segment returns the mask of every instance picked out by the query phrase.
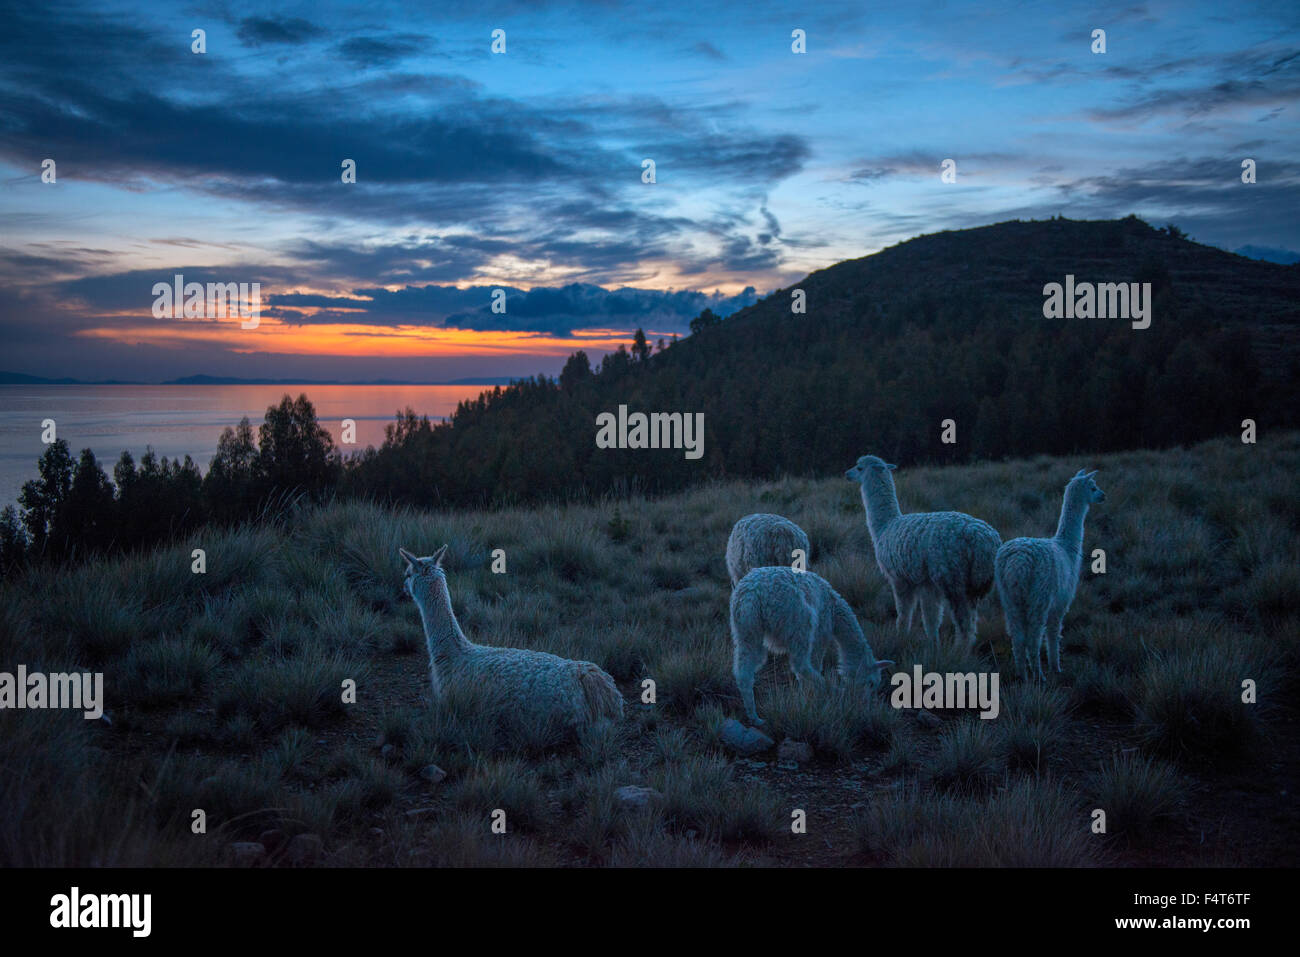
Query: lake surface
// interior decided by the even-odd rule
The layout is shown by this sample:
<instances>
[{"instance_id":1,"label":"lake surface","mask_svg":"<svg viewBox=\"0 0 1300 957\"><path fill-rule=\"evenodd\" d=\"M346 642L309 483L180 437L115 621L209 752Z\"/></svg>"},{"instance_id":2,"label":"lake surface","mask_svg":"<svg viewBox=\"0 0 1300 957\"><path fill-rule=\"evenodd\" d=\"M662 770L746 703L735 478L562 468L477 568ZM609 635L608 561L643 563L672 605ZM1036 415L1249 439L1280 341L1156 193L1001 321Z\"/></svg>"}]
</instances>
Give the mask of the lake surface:
<instances>
[{"instance_id":1,"label":"lake surface","mask_svg":"<svg viewBox=\"0 0 1300 957\"><path fill-rule=\"evenodd\" d=\"M56 421L57 437L67 440L75 459L84 447L92 448L109 477L122 451L129 450L137 462L149 446L160 456L175 458L189 454L205 473L222 430L247 416L256 430L269 406L277 404L284 394L306 393L315 406L319 421L340 445L341 420L351 417L356 423L356 446L342 446L345 452L383 443L384 427L395 420L397 411L409 407L435 421L450 416L459 402L492 387L478 385L408 386L336 385L284 386L266 385L0 385L0 507L15 501L24 482L37 476L36 462L46 449L41 440L41 421L50 417Z\"/></svg>"}]
</instances>

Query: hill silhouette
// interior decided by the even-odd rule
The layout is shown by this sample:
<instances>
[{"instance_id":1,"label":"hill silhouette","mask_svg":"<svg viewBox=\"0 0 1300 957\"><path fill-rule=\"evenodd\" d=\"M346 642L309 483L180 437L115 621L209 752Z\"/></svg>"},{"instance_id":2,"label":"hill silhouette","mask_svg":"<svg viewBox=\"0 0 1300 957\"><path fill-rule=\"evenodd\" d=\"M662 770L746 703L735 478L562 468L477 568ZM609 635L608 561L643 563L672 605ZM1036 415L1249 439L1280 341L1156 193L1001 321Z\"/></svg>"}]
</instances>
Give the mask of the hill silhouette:
<instances>
[{"instance_id":1,"label":"hill silhouette","mask_svg":"<svg viewBox=\"0 0 1300 957\"><path fill-rule=\"evenodd\" d=\"M1300 268L1258 261L1190 241L1175 227L1160 230L1130 216L1118 221L1020 221L928 235L818 271L721 321L707 312L691 324L694 334L656 353L643 342L608 356L594 370L582 353L571 357L558 381L539 377L488 392L462 405L446 425L428 426L409 416L392 429L388 443L346 472L345 484L364 494L418 503L522 499L632 487L667 491L707 477L834 474L867 450L905 463L938 463L1039 453L1058 455L1172 446L1239 431L1244 418L1256 419L1261 429L1296 425ZM1080 282L1150 282L1154 301L1151 328L1134 330L1126 319L1044 319L1043 286L1072 274ZM597 449L596 416L621 405L631 411L705 413L704 456L690 461L678 450ZM806 314L791 313L793 290L806 294ZM941 422L955 423L956 443L941 442Z\"/></svg>"}]
</instances>

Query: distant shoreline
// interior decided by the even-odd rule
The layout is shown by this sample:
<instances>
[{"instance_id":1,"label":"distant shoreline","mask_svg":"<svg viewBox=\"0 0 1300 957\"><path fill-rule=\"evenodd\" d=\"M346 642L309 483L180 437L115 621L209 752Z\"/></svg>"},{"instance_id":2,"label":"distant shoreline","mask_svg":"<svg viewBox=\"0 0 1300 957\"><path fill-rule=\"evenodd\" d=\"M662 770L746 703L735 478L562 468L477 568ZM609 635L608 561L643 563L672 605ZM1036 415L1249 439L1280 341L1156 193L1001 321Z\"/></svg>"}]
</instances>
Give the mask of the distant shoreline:
<instances>
[{"instance_id":1,"label":"distant shoreline","mask_svg":"<svg viewBox=\"0 0 1300 957\"><path fill-rule=\"evenodd\" d=\"M505 386L526 377L519 376L497 377L472 377L453 380L432 381L416 380L392 380L384 379L353 381L292 379L250 379L230 377L192 376L160 381L116 380L84 380L72 378L50 378L14 373L0 372L0 385L73 385L96 386L206 386L229 385L276 386Z\"/></svg>"}]
</instances>

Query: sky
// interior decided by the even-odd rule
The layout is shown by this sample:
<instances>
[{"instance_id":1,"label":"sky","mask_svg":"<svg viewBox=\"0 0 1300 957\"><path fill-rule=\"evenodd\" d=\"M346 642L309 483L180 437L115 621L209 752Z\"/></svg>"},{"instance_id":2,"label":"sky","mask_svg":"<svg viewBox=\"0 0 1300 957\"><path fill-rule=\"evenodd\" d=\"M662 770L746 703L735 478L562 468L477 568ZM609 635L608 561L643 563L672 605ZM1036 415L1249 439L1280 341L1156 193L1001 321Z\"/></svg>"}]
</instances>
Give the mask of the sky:
<instances>
[{"instance_id":1,"label":"sky","mask_svg":"<svg viewBox=\"0 0 1300 957\"><path fill-rule=\"evenodd\" d=\"M652 339L680 334L704 307L725 315L811 272L925 233L1017 219L1142 217L1156 225L1175 222L1199 242L1271 256L1300 250L1300 5L1293 3L771 3L763 1L544 4L482 0L466 3L16 3L0 0L0 370L38 375L156 381L187 375L363 380L555 374L576 348L598 357L642 327ZM261 283L261 320L253 330L232 319L155 317L153 285L184 281ZM1257 184L1240 182L1244 158L1256 160ZM941 181L941 162L955 160L956 182ZM504 290L505 314L491 311L495 289ZM1095 29L1105 29L1105 53L1093 52ZM356 182L342 181L346 159L355 160ZM494 30L504 30L505 52L492 52ZM794 52L792 31L803 30L806 52Z\"/></svg>"}]
</instances>

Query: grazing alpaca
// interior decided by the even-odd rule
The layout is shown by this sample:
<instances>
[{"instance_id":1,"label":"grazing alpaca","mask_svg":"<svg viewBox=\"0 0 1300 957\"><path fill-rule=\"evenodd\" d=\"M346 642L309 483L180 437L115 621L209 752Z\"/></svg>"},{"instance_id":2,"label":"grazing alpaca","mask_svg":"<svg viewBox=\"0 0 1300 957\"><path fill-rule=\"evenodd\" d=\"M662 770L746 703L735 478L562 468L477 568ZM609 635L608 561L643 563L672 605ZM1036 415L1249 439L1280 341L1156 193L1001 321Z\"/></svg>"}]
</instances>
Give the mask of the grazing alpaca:
<instances>
[{"instance_id":1,"label":"grazing alpaca","mask_svg":"<svg viewBox=\"0 0 1300 957\"><path fill-rule=\"evenodd\" d=\"M1061 625L1076 593L1081 571L1084 520L1090 504L1104 502L1106 497L1092 478L1097 473L1080 470L1066 486L1056 535L1051 538L1017 538L1004 543L997 552L995 566L997 587L1012 645L1013 657L1021 674L1032 678L1035 671L1042 680L1041 651L1046 637L1051 666L1060 673Z\"/></svg>"},{"instance_id":2,"label":"grazing alpaca","mask_svg":"<svg viewBox=\"0 0 1300 957\"><path fill-rule=\"evenodd\" d=\"M550 723L575 729L605 719L621 719L624 701L612 678L594 663L566 659L540 651L478 645L469 641L460 628L452 610L447 581L441 564L447 548L446 544L430 557L417 557L401 547L398 551L406 563L405 589L417 604L424 626L429 652L434 699L440 698L447 687L469 686L492 693L508 720L524 725Z\"/></svg>"},{"instance_id":3,"label":"grazing alpaca","mask_svg":"<svg viewBox=\"0 0 1300 957\"><path fill-rule=\"evenodd\" d=\"M753 568L767 566L792 566L795 549L801 550L806 561L809 554L809 541L807 535L798 525L779 515L763 513L756 513L744 517L736 523L729 537L726 550L726 563L733 587Z\"/></svg>"},{"instance_id":4,"label":"grazing alpaca","mask_svg":"<svg viewBox=\"0 0 1300 957\"><path fill-rule=\"evenodd\" d=\"M838 651L838 669L841 676L860 683L868 694L880 684L882 671L895 665L893 661L877 661L850 606L823 578L811 572L799 572L785 566L766 566L749 571L734 588L730 603L730 619L734 653L733 672L749 721L756 726L764 724L756 712L753 688L756 673L765 662L769 651L788 654L790 666L802 686L810 684L820 691L826 685L820 671L827 648L833 643Z\"/></svg>"},{"instance_id":5,"label":"grazing alpaca","mask_svg":"<svg viewBox=\"0 0 1300 957\"><path fill-rule=\"evenodd\" d=\"M924 630L932 640L937 640L945 601L953 613L957 639L975 645L979 602L994 586L994 560L1000 544L1000 534L987 523L959 511L901 514L892 472L896 467L874 456L865 455L844 475L859 484L878 566L892 587L899 629L910 630L916 605L920 603Z\"/></svg>"}]
</instances>

